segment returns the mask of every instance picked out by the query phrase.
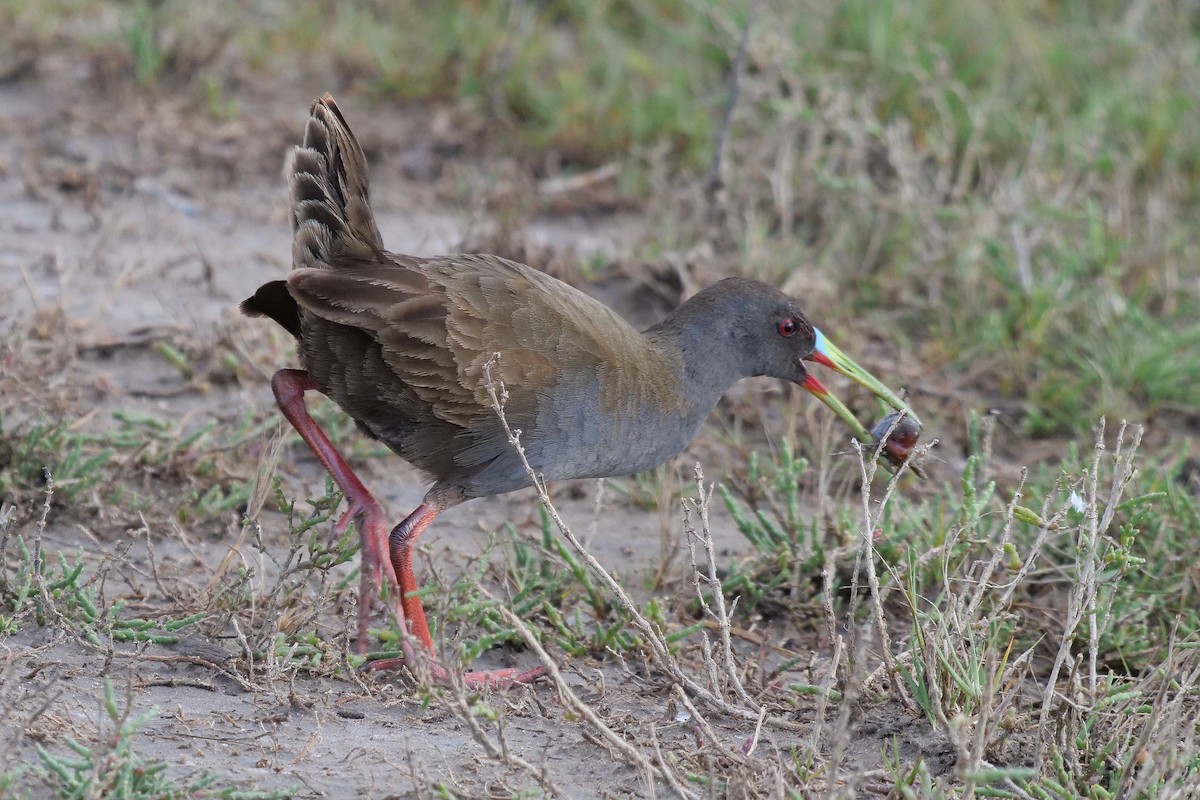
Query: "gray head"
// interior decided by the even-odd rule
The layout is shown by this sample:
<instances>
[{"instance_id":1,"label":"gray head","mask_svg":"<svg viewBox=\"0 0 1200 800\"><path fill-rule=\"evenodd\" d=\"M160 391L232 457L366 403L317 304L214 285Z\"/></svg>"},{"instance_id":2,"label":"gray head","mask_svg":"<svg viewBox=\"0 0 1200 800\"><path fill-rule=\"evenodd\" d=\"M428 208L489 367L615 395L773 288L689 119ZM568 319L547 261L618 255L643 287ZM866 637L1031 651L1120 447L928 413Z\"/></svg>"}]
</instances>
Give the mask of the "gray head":
<instances>
[{"instance_id":1,"label":"gray head","mask_svg":"<svg viewBox=\"0 0 1200 800\"><path fill-rule=\"evenodd\" d=\"M797 383L832 409L862 442L876 441L859 420L808 371L805 361L820 364L852 379L898 411L903 411L914 427L912 445L921 427L918 418L897 394L845 354L809 323L794 301L770 285L754 280L730 278L702 291L645 334L652 339L668 342L679 349L684 363L684 378L690 396L694 396L691 411L708 414L721 394L743 377L770 376ZM889 454L899 455L911 445L898 443L893 447L889 436Z\"/></svg>"},{"instance_id":2,"label":"gray head","mask_svg":"<svg viewBox=\"0 0 1200 800\"><path fill-rule=\"evenodd\" d=\"M793 300L768 283L742 278L728 278L699 292L647 333L652 336L658 334L671 336L683 352L686 362L705 364L706 369L732 382L744 377L769 376L803 384L809 374L804 361L812 357L817 345L817 333Z\"/></svg>"}]
</instances>

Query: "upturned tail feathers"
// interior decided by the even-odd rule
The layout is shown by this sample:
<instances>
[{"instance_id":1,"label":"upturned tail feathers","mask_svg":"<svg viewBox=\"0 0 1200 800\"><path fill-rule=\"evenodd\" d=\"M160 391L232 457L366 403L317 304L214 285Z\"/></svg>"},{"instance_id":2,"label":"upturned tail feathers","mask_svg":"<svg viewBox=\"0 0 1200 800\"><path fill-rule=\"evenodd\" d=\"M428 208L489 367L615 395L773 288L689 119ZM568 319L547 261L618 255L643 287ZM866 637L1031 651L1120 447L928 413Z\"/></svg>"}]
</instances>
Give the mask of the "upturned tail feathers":
<instances>
[{"instance_id":1,"label":"upturned tail feathers","mask_svg":"<svg viewBox=\"0 0 1200 800\"><path fill-rule=\"evenodd\" d=\"M305 131L303 144L294 150L289 171L293 235L293 259L295 268L331 266L338 257L355 254L359 251L373 252L382 248L382 241L370 207L366 161L363 152L332 97L327 93L313 104Z\"/></svg>"},{"instance_id":2,"label":"upturned tail feathers","mask_svg":"<svg viewBox=\"0 0 1200 800\"><path fill-rule=\"evenodd\" d=\"M325 94L312 105L302 144L294 149L288 169L293 235L293 268L336 269L339 260L370 259L382 249L382 241L370 207L366 160L362 150L331 95ZM271 281L241 304L241 310L251 316L268 316L299 338L300 332L298 309L284 281Z\"/></svg>"}]
</instances>

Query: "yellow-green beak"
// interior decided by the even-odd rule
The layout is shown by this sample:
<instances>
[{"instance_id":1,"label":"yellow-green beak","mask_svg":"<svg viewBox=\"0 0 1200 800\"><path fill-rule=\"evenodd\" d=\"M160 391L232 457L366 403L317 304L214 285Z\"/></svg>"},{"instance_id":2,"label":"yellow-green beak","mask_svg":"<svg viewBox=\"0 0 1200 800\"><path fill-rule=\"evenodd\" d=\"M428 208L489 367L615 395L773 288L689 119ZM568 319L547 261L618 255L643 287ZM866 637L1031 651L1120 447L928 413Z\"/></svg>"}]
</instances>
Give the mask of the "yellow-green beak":
<instances>
[{"instance_id":1,"label":"yellow-green beak","mask_svg":"<svg viewBox=\"0 0 1200 800\"><path fill-rule=\"evenodd\" d=\"M920 428L920 420L908 405L894 392L829 341L821 332L817 329L815 349L809 360L837 371L869 390L893 409L902 413ZM809 374L801 385L833 410L851 429L856 438L867 444L876 444L877 440L867 428L813 375Z\"/></svg>"}]
</instances>

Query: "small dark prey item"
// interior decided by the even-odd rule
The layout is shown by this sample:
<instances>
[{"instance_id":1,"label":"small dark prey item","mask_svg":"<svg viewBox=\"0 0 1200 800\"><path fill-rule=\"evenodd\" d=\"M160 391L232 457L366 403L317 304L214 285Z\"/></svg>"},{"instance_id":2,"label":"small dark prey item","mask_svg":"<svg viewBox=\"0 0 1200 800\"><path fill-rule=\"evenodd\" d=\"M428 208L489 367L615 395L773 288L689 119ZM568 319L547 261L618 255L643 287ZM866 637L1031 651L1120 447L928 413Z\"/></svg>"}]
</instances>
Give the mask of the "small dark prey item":
<instances>
[{"instance_id":1,"label":"small dark prey item","mask_svg":"<svg viewBox=\"0 0 1200 800\"><path fill-rule=\"evenodd\" d=\"M420 258L386 252L370 208L365 157L333 99L328 94L313 105L301 146L295 149L289 171L294 268L286 280L268 282L240 306L250 316L269 316L296 337L301 369L282 369L271 380L278 406L336 482L349 505L334 530L340 535L353 519L362 535L362 577L357 647L365 653L372 611L387 580L399 625L432 654L433 644L419 597L412 564L414 541L441 511L469 499L514 491L531 484L492 407L483 379L483 364L499 352L492 374L509 391L505 412L534 470L549 480L626 475L654 467L684 450L719 399L739 379L766 374L800 384L832 407L865 443L872 440L863 427L808 371L806 362L817 362L847 375L899 410L907 408L894 393L833 346L810 324L794 301L763 282L729 278L696 294L657 325L638 333L611 309L570 286L529 267L488 254ZM421 504L390 532L382 510L306 410L303 394L311 389L329 396L368 434L429 475L434 482ZM471 685L529 682L542 672L507 670L464 675ZM446 670L432 661L434 680L446 680Z\"/></svg>"},{"instance_id":2,"label":"small dark prey item","mask_svg":"<svg viewBox=\"0 0 1200 800\"><path fill-rule=\"evenodd\" d=\"M871 436L875 443L883 442L882 453L894 468L898 468L909 460L915 448L921 432L920 424L913 418L898 411L892 411L882 418L871 428ZM915 461L909 466L919 475L921 474Z\"/></svg>"}]
</instances>

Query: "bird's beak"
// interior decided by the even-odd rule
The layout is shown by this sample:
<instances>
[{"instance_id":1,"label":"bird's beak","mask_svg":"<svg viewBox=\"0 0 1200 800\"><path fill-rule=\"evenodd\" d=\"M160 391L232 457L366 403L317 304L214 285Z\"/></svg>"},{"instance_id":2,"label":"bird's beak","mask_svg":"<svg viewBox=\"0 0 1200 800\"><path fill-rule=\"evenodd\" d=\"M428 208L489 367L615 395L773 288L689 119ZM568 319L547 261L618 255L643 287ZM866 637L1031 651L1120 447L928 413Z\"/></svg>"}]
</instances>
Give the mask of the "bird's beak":
<instances>
[{"instance_id":1,"label":"bird's beak","mask_svg":"<svg viewBox=\"0 0 1200 800\"><path fill-rule=\"evenodd\" d=\"M815 350L808 360L828 367L848 377L870 391L895 410L902 412L920 427L919 418L899 396L830 342L821 332L817 329ZM828 406L850 427L856 438L867 444L876 444L876 439L839 399L830 393L818 379L810 373L800 385Z\"/></svg>"}]
</instances>

